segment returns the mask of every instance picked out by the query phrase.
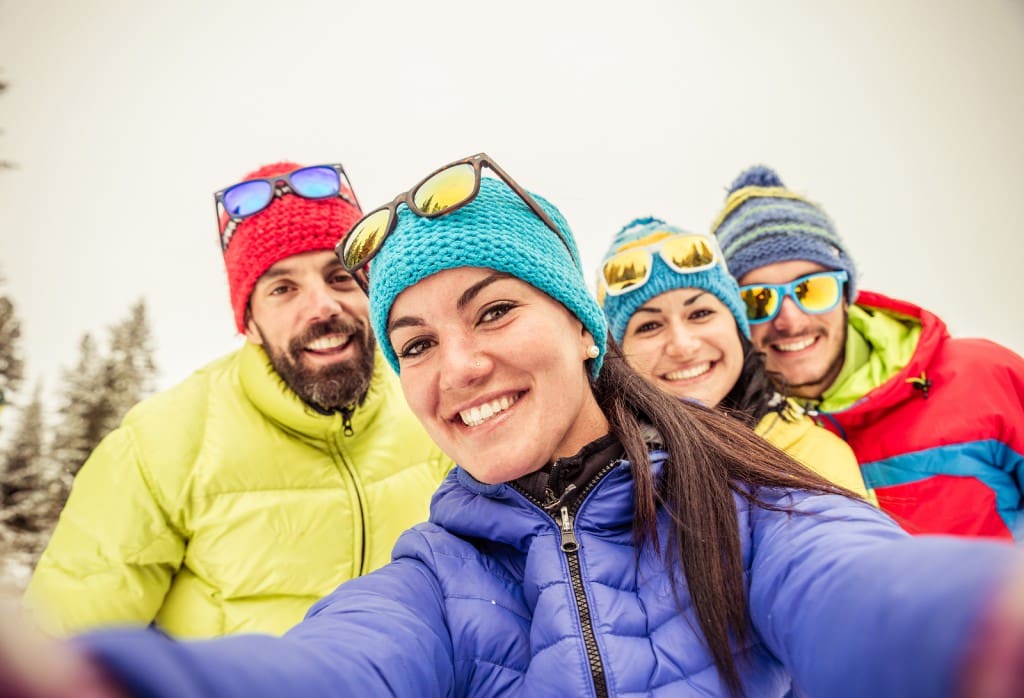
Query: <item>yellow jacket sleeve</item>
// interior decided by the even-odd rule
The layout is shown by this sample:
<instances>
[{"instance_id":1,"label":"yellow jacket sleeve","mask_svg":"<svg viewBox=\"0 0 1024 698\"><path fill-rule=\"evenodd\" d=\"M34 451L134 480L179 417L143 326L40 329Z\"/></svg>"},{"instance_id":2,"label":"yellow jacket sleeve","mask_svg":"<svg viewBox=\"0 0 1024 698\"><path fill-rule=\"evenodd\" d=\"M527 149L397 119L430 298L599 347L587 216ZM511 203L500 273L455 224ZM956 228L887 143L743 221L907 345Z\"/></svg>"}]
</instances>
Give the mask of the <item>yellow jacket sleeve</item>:
<instances>
[{"instance_id":1,"label":"yellow jacket sleeve","mask_svg":"<svg viewBox=\"0 0 1024 698\"><path fill-rule=\"evenodd\" d=\"M788 411L786 419L776 412L769 412L755 428L756 432L775 446L828 480L860 495L877 506L877 501L873 492L866 488L856 456L848 444L834 434L816 424L805 414Z\"/></svg>"},{"instance_id":2,"label":"yellow jacket sleeve","mask_svg":"<svg viewBox=\"0 0 1024 698\"><path fill-rule=\"evenodd\" d=\"M42 628L57 635L112 623L152 621L184 556L185 540L168 519L166 505L159 501L135 446L131 428L121 427L107 436L94 451L76 477L70 496L48 545L41 558L26 590L25 603L34 611Z\"/></svg>"}]
</instances>

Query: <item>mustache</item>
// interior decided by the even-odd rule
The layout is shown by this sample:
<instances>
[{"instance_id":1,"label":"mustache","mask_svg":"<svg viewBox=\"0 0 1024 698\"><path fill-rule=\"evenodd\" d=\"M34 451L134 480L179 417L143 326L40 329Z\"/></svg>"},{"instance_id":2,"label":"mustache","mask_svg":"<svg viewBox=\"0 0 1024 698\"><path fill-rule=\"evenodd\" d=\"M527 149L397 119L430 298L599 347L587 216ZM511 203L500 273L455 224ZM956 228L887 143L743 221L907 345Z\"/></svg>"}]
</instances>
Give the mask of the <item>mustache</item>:
<instances>
[{"instance_id":1,"label":"mustache","mask_svg":"<svg viewBox=\"0 0 1024 698\"><path fill-rule=\"evenodd\" d=\"M828 331L824 328L818 326L813 328L805 328L798 331L784 331L772 330L766 333L760 341L763 344L769 344L792 339L805 337L828 336Z\"/></svg>"},{"instance_id":2,"label":"mustache","mask_svg":"<svg viewBox=\"0 0 1024 698\"><path fill-rule=\"evenodd\" d=\"M303 333L291 340L289 349L293 356L299 356L307 344L323 336L334 334L357 335L361 337L365 336L367 329L367 323L361 319L346 320L341 318L333 318L313 324Z\"/></svg>"}]
</instances>

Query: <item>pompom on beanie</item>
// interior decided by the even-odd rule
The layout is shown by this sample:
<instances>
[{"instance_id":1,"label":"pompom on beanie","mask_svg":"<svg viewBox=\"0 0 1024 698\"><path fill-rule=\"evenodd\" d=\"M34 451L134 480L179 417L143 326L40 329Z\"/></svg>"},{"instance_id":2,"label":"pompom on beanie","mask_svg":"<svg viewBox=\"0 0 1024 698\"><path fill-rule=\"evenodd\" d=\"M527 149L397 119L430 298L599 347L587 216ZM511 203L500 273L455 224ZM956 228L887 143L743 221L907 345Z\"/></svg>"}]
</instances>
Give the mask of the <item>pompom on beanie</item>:
<instances>
[{"instance_id":1,"label":"pompom on beanie","mask_svg":"<svg viewBox=\"0 0 1024 698\"><path fill-rule=\"evenodd\" d=\"M845 270L849 276L846 285L847 300L852 303L856 296L857 278L856 267L843 241L837 233L831 220L821 207L786 188L776 172L764 165L755 165L742 172L731 185L724 208L712 226L723 251L730 271L735 278L740 279L752 270L774 263L796 260L807 260L833 270Z\"/></svg>"}]
</instances>

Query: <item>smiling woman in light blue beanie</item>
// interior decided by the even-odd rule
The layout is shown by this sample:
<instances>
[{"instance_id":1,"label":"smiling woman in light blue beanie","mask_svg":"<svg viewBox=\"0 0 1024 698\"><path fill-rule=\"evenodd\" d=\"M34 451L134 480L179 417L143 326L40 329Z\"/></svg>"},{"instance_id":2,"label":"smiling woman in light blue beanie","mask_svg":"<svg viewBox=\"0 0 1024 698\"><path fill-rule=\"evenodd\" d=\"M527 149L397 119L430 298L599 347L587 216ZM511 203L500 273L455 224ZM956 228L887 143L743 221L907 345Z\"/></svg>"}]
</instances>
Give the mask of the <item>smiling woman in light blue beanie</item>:
<instances>
[{"instance_id":1,"label":"smiling woman in light blue beanie","mask_svg":"<svg viewBox=\"0 0 1024 698\"><path fill-rule=\"evenodd\" d=\"M609 324L609 329L614 339L621 345L629 320L638 308L651 299L667 291L682 287L697 288L710 292L722 302L732 314L741 333L749 339L750 333L744 305L740 297L737 283L722 263L700 272L682 274L671 269L656 253L652 258L652 267L649 279L643 285L628 293L604 297L602 306ZM654 217L643 217L634 220L622 228L615 236L602 261L606 262L625 248L644 244L645 239L657 234L688 235L688 231Z\"/></svg>"}]
</instances>

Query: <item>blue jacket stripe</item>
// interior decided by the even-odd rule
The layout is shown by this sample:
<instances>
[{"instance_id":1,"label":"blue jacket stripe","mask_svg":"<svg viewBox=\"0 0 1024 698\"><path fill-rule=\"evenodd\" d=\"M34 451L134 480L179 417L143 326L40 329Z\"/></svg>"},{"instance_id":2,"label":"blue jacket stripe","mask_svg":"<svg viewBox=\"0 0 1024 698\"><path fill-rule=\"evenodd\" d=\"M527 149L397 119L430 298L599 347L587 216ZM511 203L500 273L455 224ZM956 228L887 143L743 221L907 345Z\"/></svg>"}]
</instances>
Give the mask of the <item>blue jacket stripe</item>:
<instances>
[{"instance_id":1,"label":"blue jacket stripe","mask_svg":"<svg viewBox=\"0 0 1024 698\"><path fill-rule=\"evenodd\" d=\"M1018 529L1018 513L1021 503L1024 474L1024 457L1009 446L995 439L988 439L964 443L947 445L924 449L861 465L863 477L868 488L874 488L905 484L921 480L936 475L945 475L974 477L994 491L999 514L1012 532ZM998 465L1002 469L996 469L991 465Z\"/></svg>"}]
</instances>

